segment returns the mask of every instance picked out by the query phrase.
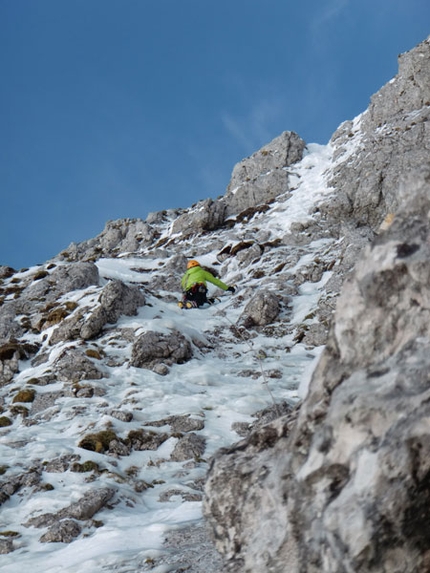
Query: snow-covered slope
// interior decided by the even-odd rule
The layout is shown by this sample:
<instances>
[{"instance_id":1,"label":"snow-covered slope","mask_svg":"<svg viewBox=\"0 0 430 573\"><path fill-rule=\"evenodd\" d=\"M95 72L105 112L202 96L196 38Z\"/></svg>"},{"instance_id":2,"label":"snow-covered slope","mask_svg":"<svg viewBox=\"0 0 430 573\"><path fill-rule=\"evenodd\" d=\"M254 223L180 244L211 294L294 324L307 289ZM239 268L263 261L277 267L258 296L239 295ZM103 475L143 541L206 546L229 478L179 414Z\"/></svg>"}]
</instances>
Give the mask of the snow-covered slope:
<instances>
[{"instance_id":1,"label":"snow-covered slope","mask_svg":"<svg viewBox=\"0 0 430 573\"><path fill-rule=\"evenodd\" d=\"M164 539L170 529L200 522L202 487L210 457L215 451L238 440L262 409L294 403L306 392L307 381L321 349L331 313L330 297L324 289L332 274L337 238L306 232L316 220L317 205L331 190L327 184L332 152L331 146L310 145L302 161L290 168L291 190L245 220L238 220L215 231L183 237L172 234L172 223L179 214L161 214L156 225L156 241L139 249L95 260L100 283L66 291L52 305L69 306L68 316L38 329L34 326L42 314L40 301L13 320L21 324L24 318L33 324L17 341L38 346L37 354L21 358L15 376L1 387L3 416L13 423L0 429L0 443L3 492L0 521L1 569L10 573L31 569L35 573L125 571L145 570L166 571ZM146 301L134 316L121 316L114 324L107 322L98 336L86 339L70 334L59 336L58 329L79 314L84 322L98 305L102 291L111 280L141 289ZM224 283L237 285L236 294L211 291L220 298L215 305L199 310L182 311L175 304L186 257L197 257L201 263L217 270ZM162 372L131 366L132 348L139 336L147 332L182 335L192 346L192 359L165 367ZM70 266L63 256L41 267L11 273L3 278L3 310L23 296L27 302L41 280L48 280L57 269ZM272 292L280 299L279 315L269 323L245 328L247 304L257 292ZM71 351L83 353L101 375L60 375L59 359ZM116 440L95 452L82 446L84 438L102 431L114 432ZM97 512L77 513L68 510L74 503L102 495ZM326 324L315 339L307 338L313 327L322 327L315 314L322 296L327 299ZM133 442L133 433L144 432L154 440L148 445ZM32 389L32 402L15 401L18 391ZM52 532L52 519L45 514L55 515L55 524L69 522L69 530ZM175 551L168 559L175 564ZM177 446L185 443L185 453Z\"/></svg>"}]
</instances>

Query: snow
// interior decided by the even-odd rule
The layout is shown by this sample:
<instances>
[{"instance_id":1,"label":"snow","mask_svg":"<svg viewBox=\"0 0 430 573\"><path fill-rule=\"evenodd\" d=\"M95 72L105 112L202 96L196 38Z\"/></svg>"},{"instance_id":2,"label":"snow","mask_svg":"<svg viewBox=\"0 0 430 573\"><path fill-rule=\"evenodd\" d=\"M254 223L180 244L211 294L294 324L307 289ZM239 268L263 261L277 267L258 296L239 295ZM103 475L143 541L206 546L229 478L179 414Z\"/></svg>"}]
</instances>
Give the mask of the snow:
<instances>
[{"instance_id":1,"label":"snow","mask_svg":"<svg viewBox=\"0 0 430 573\"><path fill-rule=\"evenodd\" d=\"M23 526L29 517L56 511L77 500L94 485L85 481L89 474L44 472L43 482L52 484L56 493L54 498L49 491L39 491L24 500L18 493L1 506L0 531L16 530L22 537L14 539L16 551L0 557L0 571L7 573L60 573L102 573L108 571L136 571L134 564L159 555L167 530L201 520L201 501L184 501L181 496L173 495L166 501L160 501L160 494L177 489L184 491L192 481L204 479L207 469L207 460L220 448L238 441L241 437L231 428L234 422L252 422L254 412L272 405L272 400L294 402L306 395L310 378L322 349L307 350L300 344L293 344L290 336L273 339L259 335L249 341L237 339L233 343L227 339L225 356L200 352L187 364L173 366L165 377L151 371L122 365L107 367L109 377L94 383L104 389L105 395L77 400L74 396L60 398L44 415L54 414L48 424L39 424L38 431L15 420L12 430L0 431L0 465L8 465L18 475L29 458L42 461L69 454L78 454L81 463L91 459L107 471L97 480L96 487L108 486L117 488L117 503L113 510L105 508L94 516L105 525L88 529L73 544L39 543L43 530ZM133 422L143 423L174 415L188 414L205 422L200 434L208 440L203 460L184 471L185 463L167 461L177 439L169 438L157 451L133 451L130 456L115 458L78 448L77 443L90 430L97 431L112 423L118 435L125 435L130 425L113 418L107 412L120 406L133 412ZM208 344L208 334L216 328L226 332L238 319L241 311L232 305L232 296L225 294L218 305L201 310L182 311L174 304L149 295L146 303L135 317L121 317L117 327L137 329L136 335L151 330L167 333L177 330L192 340ZM287 201L275 203L270 209L270 231L273 236L288 231L292 222L309 221L311 208L329 192L325 174L332 157L332 147L310 144L305 158L294 167L295 190ZM101 259L96 263L104 280L117 279L130 283L141 283L145 275L132 269L138 267L149 272L160 264L159 259L123 258ZM302 285L294 303L292 323L299 323L314 306L330 273L325 273L319 283ZM114 345L108 328L100 342L108 358L128 357L131 345ZM17 386L40 374L47 366L34 367L23 362L16 380ZM140 479L154 486L141 493L134 491L124 478L132 468ZM93 287L66 297L79 302L96 301L97 293ZM265 373L276 368L282 372L282 378L244 377L241 373L246 370ZM39 394L59 391L64 385L60 383L37 388ZM215 253L208 252L199 257L200 263L211 265ZM293 272L310 261L308 253L299 260ZM52 348L50 361L63 349L65 345ZM229 269L230 278L236 274L233 264ZM318 241L313 248L320 249L325 245ZM159 567L152 570L159 573L168 570ZM151 427L156 432L164 429Z\"/></svg>"},{"instance_id":2,"label":"snow","mask_svg":"<svg viewBox=\"0 0 430 573\"><path fill-rule=\"evenodd\" d=\"M290 170L290 186L296 187L291 197L288 201L278 204L276 208L278 215L272 217L272 223L276 229L285 231L289 230L292 222L306 222L311 218L309 214L313 206L331 191L326 182L326 172L332 158L333 150L330 144L326 145L313 144L309 144L306 152L301 162L295 165Z\"/></svg>"}]
</instances>

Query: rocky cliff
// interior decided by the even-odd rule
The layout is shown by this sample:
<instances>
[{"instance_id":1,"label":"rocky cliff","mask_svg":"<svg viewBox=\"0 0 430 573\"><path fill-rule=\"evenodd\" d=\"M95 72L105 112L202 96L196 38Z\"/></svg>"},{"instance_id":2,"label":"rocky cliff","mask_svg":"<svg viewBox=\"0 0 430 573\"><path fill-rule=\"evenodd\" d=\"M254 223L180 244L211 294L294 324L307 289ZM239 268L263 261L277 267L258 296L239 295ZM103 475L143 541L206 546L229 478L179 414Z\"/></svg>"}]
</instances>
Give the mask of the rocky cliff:
<instances>
[{"instance_id":1,"label":"rocky cliff","mask_svg":"<svg viewBox=\"0 0 430 573\"><path fill-rule=\"evenodd\" d=\"M306 398L294 412L256 431L243 441L215 455L206 486L205 512L213 527L217 546L227 559L229 571L258 572L424 572L430 570L430 540L428 535L430 414L428 403L430 388L428 372L430 271L429 231L430 203L430 43L428 39L413 51L400 57L399 75L373 97L370 107L362 116L341 126L332 139L337 165L330 180L334 192L319 208L330 229L354 226L366 235L377 231L376 237L363 249L352 273L347 276L341 291L327 344L312 378ZM378 233L378 228L385 215L386 221Z\"/></svg>"},{"instance_id":2,"label":"rocky cliff","mask_svg":"<svg viewBox=\"0 0 430 573\"><path fill-rule=\"evenodd\" d=\"M430 158L430 38L399 59L399 74L376 94L364 114L341 125L326 146L307 145L297 134L287 131L235 167L225 195L186 208L150 214L146 219L111 220L97 237L69 247L43 266L18 270L0 266L0 502L2 509L0 552L10 573L31 567L33 571L152 571L238 572L422 572L430 570L430 550L426 525L429 502L428 467L428 365ZM176 306L180 279L189 258L199 258L227 283L238 286L235 295L201 311L180 311ZM152 541L154 532L167 530L165 514L174 516L164 549ZM202 505L221 559L208 539L199 512ZM308 372L315 369L308 389Z\"/></svg>"}]
</instances>

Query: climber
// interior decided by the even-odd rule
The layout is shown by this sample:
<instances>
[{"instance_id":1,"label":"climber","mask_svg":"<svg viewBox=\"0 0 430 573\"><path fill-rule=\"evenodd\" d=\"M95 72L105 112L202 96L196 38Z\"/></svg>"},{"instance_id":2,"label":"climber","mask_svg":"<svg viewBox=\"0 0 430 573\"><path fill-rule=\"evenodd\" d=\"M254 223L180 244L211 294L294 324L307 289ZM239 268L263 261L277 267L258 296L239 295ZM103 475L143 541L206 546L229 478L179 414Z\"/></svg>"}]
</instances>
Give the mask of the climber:
<instances>
[{"instance_id":1,"label":"climber","mask_svg":"<svg viewBox=\"0 0 430 573\"><path fill-rule=\"evenodd\" d=\"M207 294L208 290L206 284L209 282L217 286L225 291L235 292L235 287L227 285L212 275L209 271L202 268L199 262L195 260L190 260L187 264L187 270L181 280L181 285L183 293L183 299L177 303L180 308L197 308L207 303L212 304L216 299L207 299Z\"/></svg>"}]
</instances>

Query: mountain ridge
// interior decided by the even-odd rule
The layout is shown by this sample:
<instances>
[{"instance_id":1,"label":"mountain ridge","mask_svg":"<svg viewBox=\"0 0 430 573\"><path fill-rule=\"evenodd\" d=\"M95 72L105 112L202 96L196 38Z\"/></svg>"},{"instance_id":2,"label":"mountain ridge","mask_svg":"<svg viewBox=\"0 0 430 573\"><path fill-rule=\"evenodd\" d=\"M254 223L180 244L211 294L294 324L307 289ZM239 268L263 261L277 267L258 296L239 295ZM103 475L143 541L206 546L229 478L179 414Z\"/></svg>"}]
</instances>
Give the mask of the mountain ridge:
<instances>
[{"instance_id":1,"label":"mountain ridge","mask_svg":"<svg viewBox=\"0 0 430 573\"><path fill-rule=\"evenodd\" d=\"M43 265L19 271L0 266L0 385L2 472L0 495L4 515L0 533L0 551L11 573L31 563L33 571L76 571L185 570L213 570L248 571L283 570L286 548L292 550L291 570L342 570L333 556L327 566L318 560L319 544L312 543L312 563L306 564L302 545L283 539L282 524L297 537L305 536L280 503L276 528L280 546L276 549L249 515L264 515L269 489L255 495L250 514L246 505L230 524L229 504L240 499L233 475L224 472L220 447L232 447L228 460L237 454L233 443L243 436L259 472L259 456L275 466L269 455L288 439L289 431L313 433L305 418L316 398L307 388L314 368L317 381L333 347L334 313L346 277L351 278L360 255L385 236L381 227L396 213L388 234L401 222L400 212L415 214L426 201L426 175L420 172L429 163L428 122L430 111L430 39L400 57L399 74L372 98L369 109L352 121L343 122L326 146L307 144L295 133L286 131L234 168L231 182L222 198L201 201L189 208L152 213L145 219L111 220L97 237L70 246ZM190 257L210 267L225 281L238 287L236 295L221 295L219 304L200 311L180 311L176 306L180 278ZM207 517L227 564L223 565L202 532L201 506L204 496ZM190 552L190 536L196 535L205 552ZM180 528L180 533L163 548L163 533ZM345 485L349 475L342 469L332 480ZM291 429L298 415L295 405L304 399L296 431ZM216 460L203 495L210 457ZM311 506L296 483L292 483L305 507ZM173 516L170 522L161 516L169 510ZM404 246L405 259L415 253ZM288 411L270 426L270 419ZM261 536L261 543L254 543L252 535ZM242 472L238 453L236 471ZM414 563L423 561L418 551Z\"/></svg>"}]
</instances>

